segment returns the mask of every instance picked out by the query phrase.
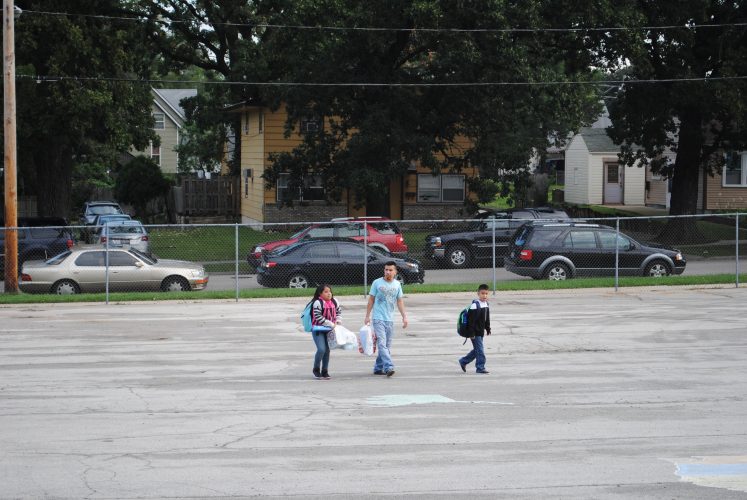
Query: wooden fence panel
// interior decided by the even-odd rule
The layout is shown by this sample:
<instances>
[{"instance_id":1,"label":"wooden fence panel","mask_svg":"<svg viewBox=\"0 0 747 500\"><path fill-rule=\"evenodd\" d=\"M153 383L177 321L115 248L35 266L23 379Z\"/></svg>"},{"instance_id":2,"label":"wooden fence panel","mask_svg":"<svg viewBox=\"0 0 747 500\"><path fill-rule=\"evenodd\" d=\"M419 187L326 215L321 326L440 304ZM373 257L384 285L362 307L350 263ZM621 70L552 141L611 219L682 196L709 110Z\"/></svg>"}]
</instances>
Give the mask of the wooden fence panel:
<instances>
[{"instance_id":1,"label":"wooden fence panel","mask_svg":"<svg viewBox=\"0 0 747 500\"><path fill-rule=\"evenodd\" d=\"M184 200L183 207L183 215L238 215L240 206L238 177L219 177L214 179L197 179L193 178L183 179L180 185Z\"/></svg>"}]
</instances>

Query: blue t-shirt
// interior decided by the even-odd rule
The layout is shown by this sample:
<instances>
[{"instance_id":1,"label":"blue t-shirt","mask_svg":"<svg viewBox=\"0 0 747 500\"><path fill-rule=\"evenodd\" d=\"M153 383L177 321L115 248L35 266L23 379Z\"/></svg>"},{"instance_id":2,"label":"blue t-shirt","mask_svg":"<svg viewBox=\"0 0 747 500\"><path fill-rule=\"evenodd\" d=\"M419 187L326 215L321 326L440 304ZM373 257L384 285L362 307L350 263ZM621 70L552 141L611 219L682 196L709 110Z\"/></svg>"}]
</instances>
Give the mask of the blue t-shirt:
<instances>
[{"instance_id":1,"label":"blue t-shirt","mask_svg":"<svg viewBox=\"0 0 747 500\"><path fill-rule=\"evenodd\" d=\"M388 283L383 277L375 280L372 284L369 294L375 298L374 305L372 311L372 319L393 322L392 315L396 306L397 300L403 296L403 292L400 282L395 279Z\"/></svg>"}]
</instances>

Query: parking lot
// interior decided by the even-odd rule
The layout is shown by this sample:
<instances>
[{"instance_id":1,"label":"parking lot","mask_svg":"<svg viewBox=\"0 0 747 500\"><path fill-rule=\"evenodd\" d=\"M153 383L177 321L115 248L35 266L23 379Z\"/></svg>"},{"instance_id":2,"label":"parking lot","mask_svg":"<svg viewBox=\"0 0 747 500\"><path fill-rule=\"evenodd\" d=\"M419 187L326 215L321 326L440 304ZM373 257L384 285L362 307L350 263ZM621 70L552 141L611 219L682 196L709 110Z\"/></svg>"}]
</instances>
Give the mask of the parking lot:
<instances>
[{"instance_id":1,"label":"parking lot","mask_svg":"<svg viewBox=\"0 0 747 500\"><path fill-rule=\"evenodd\" d=\"M0 498L230 498L291 496L301 498L397 497L566 498L734 499L747 497L747 388L746 289L730 287L662 287L613 290L571 290L499 293L490 297L494 335L486 339L489 375L462 374L456 359L468 350L454 331L458 311L470 302L471 293L406 295L410 327L404 331L398 324L392 351L397 372L391 379L371 375L373 359L348 350L332 352L329 382L311 378L313 343L297 324L303 299L271 299L98 304L0 305ZM342 297L344 324L357 331L364 315L365 297Z\"/></svg>"}]
</instances>

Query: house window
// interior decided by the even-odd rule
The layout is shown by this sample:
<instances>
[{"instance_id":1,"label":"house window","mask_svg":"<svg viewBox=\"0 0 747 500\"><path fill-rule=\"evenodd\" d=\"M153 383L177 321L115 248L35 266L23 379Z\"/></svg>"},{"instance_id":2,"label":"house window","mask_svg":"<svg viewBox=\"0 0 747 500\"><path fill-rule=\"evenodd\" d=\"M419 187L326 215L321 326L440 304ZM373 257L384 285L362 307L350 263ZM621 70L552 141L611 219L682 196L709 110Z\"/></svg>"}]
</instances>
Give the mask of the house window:
<instances>
[{"instance_id":1,"label":"house window","mask_svg":"<svg viewBox=\"0 0 747 500\"><path fill-rule=\"evenodd\" d=\"M154 129L161 130L165 129L165 117L164 113L153 113L154 123Z\"/></svg>"},{"instance_id":2,"label":"house window","mask_svg":"<svg viewBox=\"0 0 747 500\"><path fill-rule=\"evenodd\" d=\"M723 186L734 186L743 187L747 186L747 152L731 152L726 155L726 163L723 172Z\"/></svg>"},{"instance_id":3,"label":"house window","mask_svg":"<svg viewBox=\"0 0 747 500\"><path fill-rule=\"evenodd\" d=\"M249 128L249 122L250 116L248 112L245 112L243 116L242 125L243 134L248 134L250 129Z\"/></svg>"},{"instance_id":4,"label":"house window","mask_svg":"<svg viewBox=\"0 0 747 500\"><path fill-rule=\"evenodd\" d=\"M441 202L452 203L463 202L465 197L465 175L442 175L418 174L418 187L417 200L420 202Z\"/></svg>"},{"instance_id":5,"label":"house window","mask_svg":"<svg viewBox=\"0 0 747 500\"><path fill-rule=\"evenodd\" d=\"M321 128L321 120L317 118L305 118L300 120L300 131L302 134L309 133L313 133L318 132Z\"/></svg>"},{"instance_id":6,"label":"house window","mask_svg":"<svg viewBox=\"0 0 747 500\"><path fill-rule=\"evenodd\" d=\"M258 133L263 133L264 127L264 114L261 110L258 115Z\"/></svg>"},{"instance_id":7,"label":"house window","mask_svg":"<svg viewBox=\"0 0 747 500\"><path fill-rule=\"evenodd\" d=\"M276 196L278 201L288 200L301 201L325 200L325 193L321 176L317 175L309 175L305 176L301 185L296 189L290 189L289 184L290 174L279 174L276 184Z\"/></svg>"},{"instance_id":8,"label":"house window","mask_svg":"<svg viewBox=\"0 0 747 500\"><path fill-rule=\"evenodd\" d=\"M157 165L161 165L161 155L160 146L156 146L151 144L151 150L150 157Z\"/></svg>"}]
</instances>

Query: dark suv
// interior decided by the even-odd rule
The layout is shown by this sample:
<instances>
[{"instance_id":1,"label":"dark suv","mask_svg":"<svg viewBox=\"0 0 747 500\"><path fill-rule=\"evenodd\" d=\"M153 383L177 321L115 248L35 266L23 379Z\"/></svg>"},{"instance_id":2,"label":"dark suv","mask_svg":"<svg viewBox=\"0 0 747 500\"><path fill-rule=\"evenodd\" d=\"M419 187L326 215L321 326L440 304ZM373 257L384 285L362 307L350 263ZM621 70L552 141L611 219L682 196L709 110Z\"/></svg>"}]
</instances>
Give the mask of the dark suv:
<instances>
[{"instance_id":1,"label":"dark suv","mask_svg":"<svg viewBox=\"0 0 747 500\"><path fill-rule=\"evenodd\" d=\"M561 280L583 276L615 276L617 249L618 275L651 276L656 277L683 273L687 262L680 251L654 244L642 244L609 227L596 224L572 223L527 223L520 227L513 236L505 262L506 270L519 275L539 279Z\"/></svg>"},{"instance_id":2,"label":"dark suv","mask_svg":"<svg viewBox=\"0 0 747 500\"><path fill-rule=\"evenodd\" d=\"M18 218L17 222L18 252L18 266L19 272L24 262L30 260L45 260L70 248L74 245L74 238L70 229L66 227L67 222L64 218L42 217L33 217L31 218ZM0 232L0 268L4 273L5 247L5 237L6 233L4 221L0 220L0 227L4 227Z\"/></svg>"},{"instance_id":3,"label":"dark suv","mask_svg":"<svg viewBox=\"0 0 747 500\"><path fill-rule=\"evenodd\" d=\"M561 220L569 220L569 216L565 211L547 207L533 208L512 209L503 211L493 210L481 210L465 229L434 234L426 236L426 255L431 258L453 268L463 268L474 263L492 264L493 228L495 226L495 251L497 262L501 263L506 255L510 239L516 229L527 221L540 220L556 221Z\"/></svg>"}]
</instances>

